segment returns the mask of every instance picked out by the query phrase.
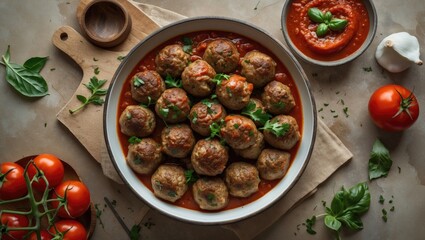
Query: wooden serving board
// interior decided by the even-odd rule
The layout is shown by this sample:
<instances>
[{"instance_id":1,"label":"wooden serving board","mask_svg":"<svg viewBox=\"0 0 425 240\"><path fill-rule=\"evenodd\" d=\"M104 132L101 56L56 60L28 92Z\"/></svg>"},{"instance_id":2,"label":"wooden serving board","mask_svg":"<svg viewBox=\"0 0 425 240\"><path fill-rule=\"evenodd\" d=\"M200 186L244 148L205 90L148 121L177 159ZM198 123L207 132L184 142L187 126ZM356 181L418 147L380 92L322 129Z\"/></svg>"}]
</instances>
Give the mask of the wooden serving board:
<instances>
[{"instance_id":1,"label":"wooden serving board","mask_svg":"<svg viewBox=\"0 0 425 240\"><path fill-rule=\"evenodd\" d=\"M70 131L99 163L102 155L106 148L106 145L103 136L103 106L97 106L90 104L85 108L78 112L70 114L69 110L74 109L81 104L76 97L76 95L90 96L90 91L83 85L88 83L94 75L99 79L106 79L107 81L103 88L107 88L111 81L114 73L120 63L119 57L127 55L131 48L150 33L160 27L129 0L115 0L124 6L128 11L132 19L132 28L128 38L121 44L113 48L105 49L94 46L77 31L69 26L63 26L56 30L52 37L52 41L54 45L74 60L82 68L83 76L79 86L69 101L57 114L57 119L70 130ZM93 0L81 0L77 10L77 17L81 15L83 8Z\"/></svg>"}]
</instances>

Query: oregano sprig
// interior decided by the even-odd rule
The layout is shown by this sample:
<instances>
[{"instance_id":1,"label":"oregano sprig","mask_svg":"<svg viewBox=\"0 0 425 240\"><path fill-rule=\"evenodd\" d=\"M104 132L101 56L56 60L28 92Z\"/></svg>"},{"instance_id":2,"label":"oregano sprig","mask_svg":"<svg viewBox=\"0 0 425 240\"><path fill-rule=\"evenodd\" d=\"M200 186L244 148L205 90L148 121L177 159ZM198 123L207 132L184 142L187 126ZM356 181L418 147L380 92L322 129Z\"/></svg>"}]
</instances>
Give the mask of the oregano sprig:
<instances>
[{"instance_id":1,"label":"oregano sprig","mask_svg":"<svg viewBox=\"0 0 425 240\"><path fill-rule=\"evenodd\" d=\"M108 81L106 80L100 80L95 76L93 76L88 84L84 84L84 87L85 86L90 90L91 94L88 98L82 95L78 95L76 96L78 100L83 103L80 106L73 110L70 109L69 112L72 114L82 109L86 106L91 103L95 105L101 105L104 103L104 99L100 97L106 95L107 91L107 89L102 89L103 85Z\"/></svg>"}]
</instances>

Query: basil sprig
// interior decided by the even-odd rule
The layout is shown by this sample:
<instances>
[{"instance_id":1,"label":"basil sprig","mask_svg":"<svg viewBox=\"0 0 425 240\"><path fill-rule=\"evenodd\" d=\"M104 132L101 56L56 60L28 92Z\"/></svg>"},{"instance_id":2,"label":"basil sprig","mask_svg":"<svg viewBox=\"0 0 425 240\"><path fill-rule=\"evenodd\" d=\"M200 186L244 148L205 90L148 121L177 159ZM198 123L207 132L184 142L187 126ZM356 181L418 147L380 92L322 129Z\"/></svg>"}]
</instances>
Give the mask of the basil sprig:
<instances>
[{"instance_id":1,"label":"basil sprig","mask_svg":"<svg viewBox=\"0 0 425 240\"><path fill-rule=\"evenodd\" d=\"M309 219L307 219L305 224L307 232L311 234L315 234L313 227L318 217L324 217L324 224L330 229L334 230L337 235L337 239L341 239L339 235L343 227L353 230L359 230L363 229L363 224L360 216L369 210L371 198L367 183L359 183L349 189L342 187L340 191L336 192L329 208L324 205L326 210L324 214L316 215Z\"/></svg>"},{"instance_id":2,"label":"basil sprig","mask_svg":"<svg viewBox=\"0 0 425 240\"><path fill-rule=\"evenodd\" d=\"M22 65L10 62L10 46L8 46L6 53L2 57L0 64L4 65L6 69L6 79L10 85L11 85L20 93L25 96L30 97L40 97L48 95L48 86L44 78L40 74L40 72L44 66L47 60L47 57L34 57L29 59Z\"/></svg>"},{"instance_id":3,"label":"basil sprig","mask_svg":"<svg viewBox=\"0 0 425 240\"><path fill-rule=\"evenodd\" d=\"M316 30L316 33L318 37L322 37L326 35L329 31L329 30L336 31L340 31L344 29L347 25L348 21L344 19L333 18L333 15L328 10L325 14L320 10L317 8L310 8L307 13L310 19L314 22L319 24Z\"/></svg>"}]
</instances>

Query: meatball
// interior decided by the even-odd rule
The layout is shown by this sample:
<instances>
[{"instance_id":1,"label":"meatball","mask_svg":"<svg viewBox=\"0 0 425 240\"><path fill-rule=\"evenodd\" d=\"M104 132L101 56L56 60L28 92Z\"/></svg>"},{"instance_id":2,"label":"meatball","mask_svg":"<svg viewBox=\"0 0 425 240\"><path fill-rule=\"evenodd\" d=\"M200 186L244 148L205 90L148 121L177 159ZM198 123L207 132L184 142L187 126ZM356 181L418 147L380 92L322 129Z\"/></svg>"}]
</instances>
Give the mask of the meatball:
<instances>
[{"instance_id":1,"label":"meatball","mask_svg":"<svg viewBox=\"0 0 425 240\"><path fill-rule=\"evenodd\" d=\"M201 178L196 181L193 185L193 195L194 199L201 209L208 210L218 210L226 207L229 201L228 192L227 187L224 182L221 178L216 177L214 178Z\"/></svg>"},{"instance_id":2,"label":"meatball","mask_svg":"<svg viewBox=\"0 0 425 240\"><path fill-rule=\"evenodd\" d=\"M258 131L253 121L246 117L239 115L230 115L225 117L224 124L220 131L222 137L226 142L230 146L234 149L245 149L253 145L257 139Z\"/></svg>"},{"instance_id":3,"label":"meatball","mask_svg":"<svg viewBox=\"0 0 425 240\"><path fill-rule=\"evenodd\" d=\"M155 116L153 112L149 109L145 107L137 105L128 105L125 109L121 114L119 120L120 128L122 133L128 136L132 136L143 137L149 136L154 130L156 126Z\"/></svg>"},{"instance_id":4,"label":"meatball","mask_svg":"<svg viewBox=\"0 0 425 240\"><path fill-rule=\"evenodd\" d=\"M256 164L261 178L268 180L273 180L282 178L286 173L288 169L290 161L290 157L291 157L290 153L275 149L264 149L261 153Z\"/></svg>"},{"instance_id":5,"label":"meatball","mask_svg":"<svg viewBox=\"0 0 425 240\"><path fill-rule=\"evenodd\" d=\"M293 96L289 87L281 82L276 81L272 81L266 85L262 94L262 101L266 109L271 113L276 115L281 114L286 114L290 112L294 108L296 104Z\"/></svg>"},{"instance_id":6,"label":"meatball","mask_svg":"<svg viewBox=\"0 0 425 240\"><path fill-rule=\"evenodd\" d=\"M193 106L189 114L190 123L193 130L203 136L209 136L211 132L209 126L214 123L218 123L224 119L226 115L226 110L221 104L216 101L208 99L204 99Z\"/></svg>"},{"instance_id":7,"label":"meatball","mask_svg":"<svg viewBox=\"0 0 425 240\"><path fill-rule=\"evenodd\" d=\"M258 186L260 182L259 173L257 169L254 165L244 162L235 162L226 168L225 175L225 181L227 186L229 190L230 195L237 197L247 197L258 191Z\"/></svg>"},{"instance_id":8,"label":"meatball","mask_svg":"<svg viewBox=\"0 0 425 240\"><path fill-rule=\"evenodd\" d=\"M214 139L201 139L196 143L191 156L191 162L194 169L198 174L210 176L215 176L222 173L226 166L229 157L227 148L222 145L218 140Z\"/></svg>"},{"instance_id":9,"label":"meatball","mask_svg":"<svg viewBox=\"0 0 425 240\"><path fill-rule=\"evenodd\" d=\"M271 116L271 115L267 113L263 104L260 99L254 98L250 98L248 105L243 109L242 110L241 114L250 116L255 115L257 118L258 116L259 115L264 116L264 119L258 118L253 120L256 126L263 126L266 120L272 117ZM254 114L252 113L257 113L258 112L261 114Z\"/></svg>"},{"instance_id":10,"label":"meatball","mask_svg":"<svg viewBox=\"0 0 425 240\"><path fill-rule=\"evenodd\" d=\"M264 137L262 133L260 132L258 132L257 137L254 144L245 149L234 149L235 153L244 158L251 159L257 159L259 156L265 145Z\"/></svg>"},{"instance_id":11,"label":"meatball","mask_svg":"<svg viewBox=\"0 0 425 240\"><path fill-rule=\"evenodd\" d=\"M207 62L214 68L217 73L229 73L234 71L238 67L239 59L240 55L235 45L230 40L226 39L218 39L213 41L208 44L203 56L203 59Z\"/></svg>"},{"instance_id":12,"label":"meatball","mask_svg":"<svg viewBox=\"0 0 425 240\"><path fill-rule=\"evenodd\" d=\"M131 94L133 99L144 104L149 104L151 101L155 102L166 88L165 84L163 80L159 74L155 71L149 70L144 71L136 73L130 81L131 85Z\"/></svg>"},{"instance_id":13,"label":"meatball","mask_svg":"<svg viewBox=\"0 0 425 240\"><path fill-rule=\"evenodd\" d=\"M160 50L155 59L156 71L163 77L169 75L174 78L180 78L183 71L188 64L190 60L190 55L185 52L184 51L181 45L177 44L173 44L167 46Z\"/></svg>"},{"instance_id":14,"label":"meatball","mask_svg":"<svg viewBox=\"0 0 425 240\"><path fill-rule=\"evenodd\" d=\"M182 85L185 90L189 93L197 97L205 97L210 95L213 91L215 85L212 80L216 74L215 70L205 61L199 59L189 64L184 70L182 74Z\"/></svg>"},{"instance_id":15,"label":"meatball","mask_svg":"<svg viewBox=\"0 0 425 240\"><path fill-rule=\"evenodd\" d=\"M188 188L186 183L186 179L183 168L177 165L165 164L159 166L157 170L154 173L151 178L151 183L154 191L154 195L162 199L172 202L174 202L182 197Z\"/></svg>"},{"instance_id":16,"label":"meatball","mask_svg":"<svg viewBox=\"0 0 425 240\"><path fill-rule=\"evenodd\" d=\"M188 156L192 150L195 144L195 138L191 129L188 125L184 124L175 125L166 127L162 130L161 136L163 151L168 155L172 157L179 158L184 158Z\"/></svg>"},{"instance_id":17,"label":"meatball","mask_svg":"<svg viewBox=\"0 0 425 240\"><path fill-rule=\"evenodd\" d=\"M226 107L232 110L240 110L245 107L248 103L253 89L253 85L247 82L245 78L239 75L234 74L227 79L223 80L216 88L216 93L217 97L222 104Z\"/></svg>"},{"instance_id":18,"label":"meatball","mask_svg":"<svg viewBox=\"0 0 425 240\"><path fill-rule=\"evenodd\" d=\"M254 50L245 54L241 61L241 67L242 65L241 74L242 76L246 77L247 81L253 84L257 88L263 87L269 82L273 80L275 76L276 63L270 56L258 51Z\"/></svg>"},{"instance_id":19,"label":"meatball","mask_svg":"<svg viewBox=\"0 0 425 240\"><path fill-rule=\"evenodd\" d=\"M155 110L158 116L166 122L171 123L176 123L185 121L189 113L190 109L190 101L185 91L179 88L171 88L166 90L165 90L157 101L155 106Z\"/></svg>"},{"instance_id":20,"label":"meatball","mask_svg":"<svg viewBox=\"0 0 425 240\"><path fill-rule=\"evenodd\" d=\"M128 148L128 153L126 158L127 162L132 169L137 173L142 174L149 174L153 172L159 165L163 159L163 155L161 151L161 145L151 138L144 138L138 143L134 144L130 144Z\"/></svg>"},{"instance_id":21,"label":"meatball","mask_svg":"<svg viewBox=\"0 0 425 240\"><path fill-rule=\"evenodd\" d=\"M300 136L299 127L297 123L296 119L291 116L287 115L279 115L270 120L270 124L276 124L284 126L285 131L282 136L278 136L274 133L268 129L264 129L263 133L265 139L267 143L276 148L284 150L289 150L300 140Z\"/></svg>"}]
</instances>

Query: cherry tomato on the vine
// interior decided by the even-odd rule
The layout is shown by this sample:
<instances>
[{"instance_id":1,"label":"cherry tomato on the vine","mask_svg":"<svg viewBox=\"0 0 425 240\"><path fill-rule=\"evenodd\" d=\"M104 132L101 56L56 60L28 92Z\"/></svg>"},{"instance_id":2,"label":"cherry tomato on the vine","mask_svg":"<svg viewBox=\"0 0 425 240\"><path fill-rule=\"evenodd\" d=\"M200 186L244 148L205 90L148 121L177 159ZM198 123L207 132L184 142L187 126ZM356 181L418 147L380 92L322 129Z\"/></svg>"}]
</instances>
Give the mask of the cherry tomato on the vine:
<instances>
[{"instance_id":1,"label":"cherry tomato on the vine","mask_svg":"<svg viewBox=\"0 0 425 240\"><path fill-rule=\"evenodd\" d=\"M61 207L58 212L58 215L63 218L75 218L80 216L85 213L90 206L90 193L88 189L82 182L73 180L65 181L54 188L54 190L51 196L51 199L58 199L58 201L52 201L51 206L56 209L59 205L59 204L64 197L66 191L66 196L67 208L69 216L64 207Z\"/></svg>"},{"instance_id":2,"label":"cherry tomato on the vine","mask_svg":"<svg viewBox=\"0 0 425 240\"><path fill-rule=\"evenodd\" d=\"M388 131L401 131L410 127L417 119L419 115L419 107L418 102L413 92L400 85L391 84L379 88L371 95L368 106L370 115L374 123L381 128Z\"/></svg>"},{"instance_id":3,"label":"cherry tomato on the vine","mask_svg":"<svg viewBox=\"0 0 425 240\"><path fill-rule=\"evenodd\" d=\"M52 188L58 185L63 180L64 174L64 167L60 159L55 156L51 154L41 154L34 158L34 163L39 169L39 170L43 172L46 178L49 183L49 188ZM44 192L46 187L45 181L41 178L37 181L33 182L32 186L40 192ZM31 163L28 168L28 174L31 180L37 173L37 168Z\"/></svg>"},{"instance_id":4,"label":"cherry tomato on the vine","mask_svg":"<svg viewBox=\"0 0 425 240\"><path fill-rule=\"evenodd\" d=\"M40 231L41 237L41 239L40 240L50 240L54 237L46 230L42 230ZM28 240L39 240L37 237L37 236L36 232L32 232Z\"/></svg>"},{"instance_id":5,"label":"cherry tomato on the vine","mask_svg":"<svg viewBox=\"0 0 425 240\"><path fill-rule=\"evenodd\" d=\"M12 162L5 162L1 163L0 184L0 199L4 200L8 200L18 198L24 196L27 192L27 188L26 183L24 177L24 168L17 164Z\"/></svg>"},{"instance_id":6,"label":"cherry tomato on the vine","mask_svg":"<svg viewBox=\"0 0 425 240\"><path fill-rule=\"evenodd\" d=\"M27 231L21 230L9 230L9 228L26 227L30 226L29 225L29 221L27 217L23 215L18 214L6 213L2 213L1 216L1 229L2 235L1 239L3 240L7 240L22 239L27 233Z\"/></svg>"},{"instance_id":7,"label":"cherry tomato on the vine","mask_svg":"<svg viewBox=\"0 0 425 240\"><path fill-rule=\"evenodd\" d=\"M54 223L55 227L52 226L49 231L54 234L61 236L63 240L83 240L87 239L87 232L84 226L79 222L75 220L68 219L66 220L61 220ZM56 226L56 231L55 229Z\"/></svg>"}]
</instances>

